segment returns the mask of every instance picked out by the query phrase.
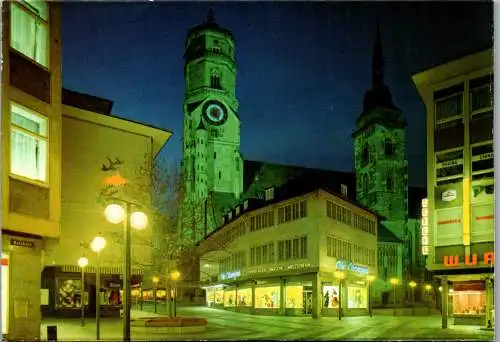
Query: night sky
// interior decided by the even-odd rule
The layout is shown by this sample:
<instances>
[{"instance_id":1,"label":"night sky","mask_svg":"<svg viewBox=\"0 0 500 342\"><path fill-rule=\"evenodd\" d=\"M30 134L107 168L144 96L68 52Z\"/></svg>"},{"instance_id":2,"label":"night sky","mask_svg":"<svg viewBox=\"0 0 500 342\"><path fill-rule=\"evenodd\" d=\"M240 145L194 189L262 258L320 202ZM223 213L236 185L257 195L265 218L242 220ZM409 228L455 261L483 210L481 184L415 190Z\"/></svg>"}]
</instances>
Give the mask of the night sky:
<instances>
[{"instance_id":1,"label":"night sky","mask_svg":"<svg viewBox=\"0 0 500 342\"><path fill-rule=\"evenodd\" d=\"M395 104L403 110L408 122L406 143L410 174L409 181L412 185L425 185L425 109L411 78L412 74L427 68L487 47L492 43L492 5L487 3L457 2L346 3L330 2L212 2L217 23L231 31L236 39L236 61L238 66L237 95L240 102L241 134L241 152L246 159L347 171L353 170L353 150L351 137L357 116L361 113L364 93L371 85L371 61L376 29L376 15L380 18L381 37L386 65L386 82L390 87ZM175 133L162 153L173 162L180 162L184 96L183 53L187 29L205 21L208 2L78 3L64 2L62 6L63 87L114 101L113 114L171 130Z\"/></svg>"}]
</instances>

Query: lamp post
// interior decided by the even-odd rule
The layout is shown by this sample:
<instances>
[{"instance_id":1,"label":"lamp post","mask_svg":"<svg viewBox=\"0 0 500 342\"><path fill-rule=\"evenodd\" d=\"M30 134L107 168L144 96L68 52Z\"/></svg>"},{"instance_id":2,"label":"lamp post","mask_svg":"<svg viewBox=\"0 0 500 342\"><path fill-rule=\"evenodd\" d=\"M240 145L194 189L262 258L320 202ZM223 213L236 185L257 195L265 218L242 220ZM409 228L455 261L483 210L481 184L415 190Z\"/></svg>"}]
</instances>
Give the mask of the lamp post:
<instances>
[{"instance_id":1,"label":"lamp post","mask_svg":"<svg viewBox=\"0 0 500 342\"><path fill-rule=\"evenodd\" d=\"M430 298L432 286L430 284L426 284L424 288L425 288L427 300L428 314L429 316L430 312Z\"/></svg>"},{"instance_id":2,"label":"lamp post","mask_svg":"<svg viewBox=\"0 0 500 342\"><path fill-rule=\"evenodd\" d=\"M90 246L91 250L97 253L97 258L96 281L96 340L100 340L100 253L105 246L106 246L106 242L104 238L99 234L92 241Z\"/></svg>"},{"instance_id":3,"label":"lamp post","mask_svg":"<svg viewBox=\"0 0 500 342\"><path fill-rule=\"evenodd\" d=\"M339 320L341 320L342 314L342 286L343 280L345 277L345 273L341 271L337 271L336 270L335 275L339 280L339 297L338 301L339 303L338 316Z\"/></svg>"},{"instance_id":4,"label":"lamp post","mask_svg":"<svg viewBox=\"0 0 500 342\"><path fill-rule=\"evenodd\" d=\"M414 290L416 286L417 285L415 281L411 281L410 280L409 285L411 289L412 308L412 315L415 316L415 301Z\"/></svg>"},{"instance_id":5,"label":"lamp post","mask_svg":"<svg viewBox=\"0 0 500 342\"><path fill-rule=\"evenodd\" d=\"M174 296L173 300L174 308L174 317L176 317L176 309L177 291L177 281L180 277L180 272L176 271L173 271L171 275L172 280L174 280Z\"/></svg>"},{"instance_id":6,"label":"lamp post","mask_svg":"<svg viewBox=\"0 0 500 342\"><path fill-rule=\"evenodd\" d=\"M108 205L105 209L105 216L108 221L113 224L118 224L123 222L124 230L124 292L122 303L123 303L123 341L130 341L130 320L131 298L131 227L138 229L144 229L147 225L147 215L139 211L131 212L132 203L124 200L119 200L122 205L113 203Z\"/></svg>"},{"instance_id":7,"label":"lamp post","mask_svg":"<svg viewBox=\"0 0 500 342\"><path fill-rule=\"evenodd\" d=\"M159 281L159 278L157 276L153 276L152 280L153 284L153 288L154 304L154 310L156 314L157 312L157 285Z\"/></svg>"},{"instance_id":8,"label":"lamp post","mask_svg":"<svg viewBox=\"0 0 500 342\"><path fill-rule=\"evenodd\" d=\"M84 283L85 285L84 278L84 269L88 264L88 260L86 257L82 257L78 259L78 264L81 269L81 297L80 301L81 307L81 325L83 328L84 324L84 298L85 288Z\"/></svg>"},{"instance_id":9,"label":"lamp post","mask_svg":"<svg viewBox=\"0 0 500 342\"><path fill-rule=\"evenodd\" d=\"M394 305L394 311L393 315L396 316L397 314L397 309L396 304L397 306L396 291L396 286L399 282L400 281L396 278L391 278L390 283L392 284L393 288L393 293L394 301L393 299Z\"/></svg>"},{"instance_id":10,"label":"lamp post","mask_svg":"<svg viewBox=\"0 0 500 342\"><path fill-rule=\"evenodd\" d=\"M370 275L367 276L368 284L368 309L370 317L373 317L372 312L372 298L371 300L372 294L372 284L376 276Z\"/></svg>"}]
</instances>

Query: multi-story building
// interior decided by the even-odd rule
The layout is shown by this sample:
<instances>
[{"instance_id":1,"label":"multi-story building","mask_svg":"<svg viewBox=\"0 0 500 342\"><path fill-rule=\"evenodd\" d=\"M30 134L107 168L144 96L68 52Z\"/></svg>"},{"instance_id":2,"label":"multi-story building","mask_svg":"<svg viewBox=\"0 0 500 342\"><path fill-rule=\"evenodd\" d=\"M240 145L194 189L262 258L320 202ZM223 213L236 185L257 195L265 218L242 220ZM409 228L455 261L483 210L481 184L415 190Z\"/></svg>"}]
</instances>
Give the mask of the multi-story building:
<instances>
[{"instance_id":1,"label":"multi-story building","mask_svg":"<svg viewBox=\"0 0 500 342\"><path fill-rule=\"evenodd\" d=\"M89 261L83 286L88 314L95 312L95 295L97 254L92 252L88 247L91 240L99 233L106 239L107 244L100 254L101 289L103 310L110 315L119 315L120 290L122 286L123 264L123 229L121 225L113 225L106 221L104 214L105 203L98 201L101 192L106 186L105 179L118 175L127 180L126 198L140 205L147 212L151 202L151 166L155 157L164 146L172 133L166 130L124 119L111 114L112 101L63 89L62 142L62 198L61 231L58 239L47 243L45 256L43 261L42 290L44 300L41 311L46 315L68 316L79 315L82 303L80 299L82 287L79 267L76 261L84 255ZM153 266L152 253L154 248L153 227L149 226L146 230L132 230L132 284L141 284L143 274L147 274L146 284L151 278L149 272ZM118 170L104 171L101 169L112 168L110 161L120 160ZM119 300L110 302L110 296Z\"/></svg>"},{"instance_id":2,"label":"multi-story building","mask_svg":"<svg viewBox=\"0 0 500 342\"><path fill-rule=\"evenodd\" d=\"M61 127L62 123L61 90L61 60L59 3L40 1L13 1L2 3L2 71L1 92L2 120L1 124L2 140L2 256L1 299L2 334L13 340L27 340L38 339L40 335L40 291L41 269L47 239L56 239L60 236L61 198Z\"/></svg>"},{"instance_id":3,"label":"multi-story building","mask_svg":"<svg viewBox=\"0 0 500 342\"><path fill-rule=\"evenodd\" d=\"M493 126L493 49L487 49L416 74L412 77L427 108L427 184L428 230L423 232L423 251L427 256L426 267L439 279L442 291L443 328L447 327L449 317L453 318L455 324L487 324L492 323L494 271L494 211Z\"/></svg>"},{"instance_id":4,"label":"multi-story building","mask_svg":"<svg viewBox=\"0 0 500 342\"><path fill-rule=\"evenodd\" d=\"M336 193L324 189L311 187L311 182L294 181L277 188L271 187L265 190L261 200L255 199L246 200L226 215L224 224L200 243L200 279L205 286L207 306L249 313L275 315L338 315L339 305L344 315L352 315L368 313L369 297L368 275L377 276L377 224L378 216L348 199L346 184Z\"/></svg>"}]
</instances>

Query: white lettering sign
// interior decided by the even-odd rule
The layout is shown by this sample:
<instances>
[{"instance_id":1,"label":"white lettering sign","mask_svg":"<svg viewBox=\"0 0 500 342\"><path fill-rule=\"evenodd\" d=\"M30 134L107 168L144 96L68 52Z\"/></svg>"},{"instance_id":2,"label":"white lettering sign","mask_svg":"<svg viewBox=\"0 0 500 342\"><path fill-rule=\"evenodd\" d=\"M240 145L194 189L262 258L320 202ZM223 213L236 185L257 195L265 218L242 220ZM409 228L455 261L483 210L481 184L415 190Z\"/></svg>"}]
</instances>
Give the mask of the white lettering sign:
<instances>
[{"instance_id":1,"label":"white lettering sign","mask_svg":"<svg viewBox=\"0 0 500 342\"><path fill-rule=\"evenodd\" d=\"M457 194L456 190L452 189L448 190L447 190L442 193L442 201L449 202L450 202L456 199L457 195Z\"/></svg>"},{"instance_id":2,"label":"white lettering sign","mask_svg":"<svg viewBox=\"0 0 500 342\"><path fill-rule=\"evenodd\" d=\"M368 274L368 267L355 264L351 262L343 260L339 260L338 262L337 260L336 266L339 270L340 269L351 271L357 273L364 274Z\"/></svg>"},{"instance_id":3,"label":"white lettering sign","mask_svg":"<svg viewBox=\"0 0 500 342\"><path fill-rule=\"evenodd\" d=\"M234 272L230 272L222 273L220 276L220 277L222 280L229 279L233 279L241 276L241 272L240 271L236 271Z\"/></svg>"},{"instance_id":4,"label":"white lettering sign","mask_svg":"<svg viewBox=\"0 0 500 342\"><path fill-rule=\"evenodd\" d=\"M429 238L428 217L428 200L429 199L426 198L422 199L422 210L421 214L422 220L421 219L422 230L421 234L422 244L422 254L424 255L428 255L429 249Z\"/></svg>"}]
</instances>

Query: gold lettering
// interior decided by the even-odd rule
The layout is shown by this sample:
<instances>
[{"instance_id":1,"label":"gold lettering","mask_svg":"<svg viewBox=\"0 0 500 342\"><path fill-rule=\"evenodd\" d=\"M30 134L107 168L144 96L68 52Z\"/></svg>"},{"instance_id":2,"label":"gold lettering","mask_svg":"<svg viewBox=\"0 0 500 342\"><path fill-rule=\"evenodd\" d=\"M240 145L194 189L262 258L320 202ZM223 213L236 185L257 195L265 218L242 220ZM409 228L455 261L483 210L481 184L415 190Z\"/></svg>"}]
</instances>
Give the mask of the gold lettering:
<instances>
[{"instance_id":1,"label":"gold lettering","mask_svg":"<svg viewBox=\"0 0 500 342\"><path fill-rule=\"evenodd\" d=\"M444 256L444 265L447 266L457 266L459 263L459 256L457 255L453 256Z\"/></svg>"}]
</instances>

